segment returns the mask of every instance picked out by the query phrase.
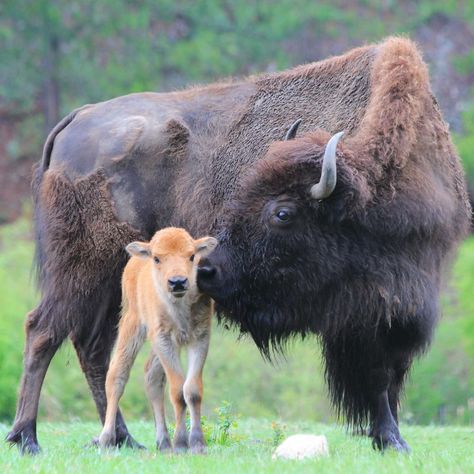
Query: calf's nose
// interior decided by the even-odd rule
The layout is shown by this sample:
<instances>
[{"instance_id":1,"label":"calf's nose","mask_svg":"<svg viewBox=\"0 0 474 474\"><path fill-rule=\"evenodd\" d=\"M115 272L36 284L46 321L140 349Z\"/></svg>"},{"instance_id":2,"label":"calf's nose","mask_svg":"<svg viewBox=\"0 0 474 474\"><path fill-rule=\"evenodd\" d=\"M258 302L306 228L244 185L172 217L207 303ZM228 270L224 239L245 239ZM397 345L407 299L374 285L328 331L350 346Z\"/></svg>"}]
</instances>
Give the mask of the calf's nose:
<instances>
[{"instance_id":1,"label":"calf's nose","mask_svg":"<svg viewBox=\"0 0 474 474\"><path fill-rule=\"evenodd\" d=\"M170 291L174 292L183 291L187 290L188 286L188 280L186 277L182 276L175 276L168 279L168 286Z\"/></svg>"}]
</instances>

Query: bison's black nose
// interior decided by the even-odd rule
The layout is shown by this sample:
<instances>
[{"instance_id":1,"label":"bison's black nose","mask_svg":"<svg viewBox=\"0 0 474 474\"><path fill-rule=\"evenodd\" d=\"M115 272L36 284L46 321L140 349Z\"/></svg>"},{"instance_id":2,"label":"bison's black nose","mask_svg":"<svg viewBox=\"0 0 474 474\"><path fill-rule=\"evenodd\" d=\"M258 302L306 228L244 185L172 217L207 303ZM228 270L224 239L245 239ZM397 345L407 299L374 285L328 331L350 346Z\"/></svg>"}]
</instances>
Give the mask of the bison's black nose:
<instances>
[{"instance_id":1,"label":"bison's black nose","mask_svg":"<svg viewBox=\"0 0 474 474\"><path fill-rule=\"evenodd\" d=\"M198 278L205 279L209 279L213 277L216 273L216 268L213 266L209 264L205 264L203 265L198 267Z\"/></svg>"},{"instance_id":2,"label":"bison's black nose","mask_svg":"<svg viewBox=\"0 0 474 474\"><path fill-rule=\"evenodd\" d=\"M174 293L175 292L183 292L187 290L188 286L188 280L186 277L180 276L175 276L168 279L168 286L170 291Z\"/></svg>"}]
</instances>

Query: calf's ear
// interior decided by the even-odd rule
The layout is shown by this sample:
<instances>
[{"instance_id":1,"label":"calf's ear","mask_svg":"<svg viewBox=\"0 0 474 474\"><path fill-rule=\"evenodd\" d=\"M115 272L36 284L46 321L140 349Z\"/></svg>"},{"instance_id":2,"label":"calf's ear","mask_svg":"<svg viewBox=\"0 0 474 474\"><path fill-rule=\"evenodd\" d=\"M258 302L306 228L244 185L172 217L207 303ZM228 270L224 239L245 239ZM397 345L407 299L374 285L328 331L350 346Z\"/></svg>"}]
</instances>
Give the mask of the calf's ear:
<instances>
[{"instance_id":1,"label":"calf's ear","mask_svg":"<svg viewBox=\"0 0 474 474\"><path fill-rule=\"evenodd\" d=\"M147 258L151 256L151 252L149 243L136 241L131 243L126 246L126 250L129 254L131 256L136 256L142 258Z\"/></svg>"},{"instance_id":2,"label":"calf's ear","mask_svg":"<svg viewBox=\"0 0 474 474\"><path fill-rule=\"evenodd\" d=\"M218 243L217 239L213 237L204 237L202 238L194 241L195 245L195 251L199 256L204 257L211 253L217 245Z\"/></svg>"}]
</instances>

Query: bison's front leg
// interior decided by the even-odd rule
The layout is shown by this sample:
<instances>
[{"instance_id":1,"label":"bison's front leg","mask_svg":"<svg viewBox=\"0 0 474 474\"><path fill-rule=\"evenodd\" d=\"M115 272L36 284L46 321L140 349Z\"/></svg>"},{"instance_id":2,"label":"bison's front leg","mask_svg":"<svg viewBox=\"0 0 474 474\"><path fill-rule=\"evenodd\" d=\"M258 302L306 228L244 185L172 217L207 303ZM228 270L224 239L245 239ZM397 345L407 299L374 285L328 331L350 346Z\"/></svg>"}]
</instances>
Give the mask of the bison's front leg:
<instances>
[{"instance_id":1,"label":"bison's front leg","mask_svg":"<svg viewBox=\"0 0 474 474\"><path fill-rule=\"evenodd\" d=\"M400 452L410 452L410 448L401 436L396 419L390 407L388 391L391 383L392 375L392 370L379 369L371 371L370 380L371 391L373 395L371 412L372 416L372 425L370 435L373 440L373 447L382 451L388 448L392 448ZM399 402L397 398L395 405Z\"/></svg>"}]
</instances>

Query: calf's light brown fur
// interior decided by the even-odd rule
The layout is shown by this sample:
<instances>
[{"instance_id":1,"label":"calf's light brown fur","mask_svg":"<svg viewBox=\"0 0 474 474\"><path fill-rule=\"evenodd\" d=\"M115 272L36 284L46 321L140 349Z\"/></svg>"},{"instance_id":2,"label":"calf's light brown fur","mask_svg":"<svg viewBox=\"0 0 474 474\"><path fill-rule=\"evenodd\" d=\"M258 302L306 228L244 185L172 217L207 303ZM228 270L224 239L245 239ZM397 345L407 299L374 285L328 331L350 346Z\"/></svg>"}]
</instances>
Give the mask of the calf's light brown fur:
<instances>
[{"instance_id":1,"label":"calf's light brown fur","mask_svg":"<svg viewBox=\"0 0 474 474\"><path fill-rule=\"evenodd\" d=\"M106 381L107 410L103 430L98 441L101 447L115 446L116 420L119 400L123 393L132 365L147 336L151 343L152 351L145 368L146 391L153 408L158 450L171 449L171 444L165 420L164 399L164 387L167 378L170 385L170 396L174 409L176 421L174 440L174 451L181 451L190 447L193 452L203 452L205 444L200 419L202 392L202 372L208 350L212 311L212 302L210 298L200 293L196 284L196 270L199 259L213 250L217 243L216 239L208 237L195 240L183 229L170 227L157 232L149 243L133 242L126 247L131 257L124 270L122 279L123 305L116 350L111 362ZM180 363L180 348L187 346L189 360L188 371L185 379ZM191 421L191 431L188 439L185 422L186 405L190 407Z\"/></svg>"}]
</instances>

